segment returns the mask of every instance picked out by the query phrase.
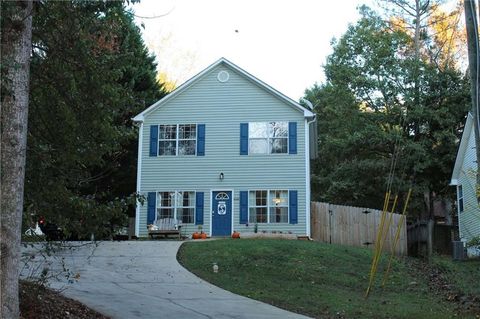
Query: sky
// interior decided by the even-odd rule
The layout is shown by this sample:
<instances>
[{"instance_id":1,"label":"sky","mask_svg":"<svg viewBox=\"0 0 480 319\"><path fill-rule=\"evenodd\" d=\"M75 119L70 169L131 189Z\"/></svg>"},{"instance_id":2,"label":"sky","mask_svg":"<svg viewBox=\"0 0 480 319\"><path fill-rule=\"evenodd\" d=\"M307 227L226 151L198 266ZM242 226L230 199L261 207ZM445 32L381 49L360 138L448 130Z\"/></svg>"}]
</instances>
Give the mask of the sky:
<instances>
[{"instance_id":1,"label":"sky","mask_svg":"<svg viewBox=\"0 0 480 319\"><path fill-rule=\"evenodd\" d=\"M372 0L188 0L143 0L131 7L136 15L136 23L144 26L142 30L145 43L151 52L156 55L159 72L164 74L178 86L222 57L227 59L251 74L294 100L299 100L303 95L305 90L313 85L324 81L323 69L327 56L332 53L331 41L334 37L338 38L347 30L349 23L355 23L359 17L357 7L365 3L372 6Z\"/></svg>"}]
</instances>

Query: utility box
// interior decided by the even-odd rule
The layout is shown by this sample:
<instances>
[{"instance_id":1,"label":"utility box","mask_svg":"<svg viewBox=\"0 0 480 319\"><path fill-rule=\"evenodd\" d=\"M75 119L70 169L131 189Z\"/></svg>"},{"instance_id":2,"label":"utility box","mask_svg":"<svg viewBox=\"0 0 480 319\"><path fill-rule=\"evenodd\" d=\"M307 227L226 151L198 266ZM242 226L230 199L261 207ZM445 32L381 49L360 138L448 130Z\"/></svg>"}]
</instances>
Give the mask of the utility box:
<instances>
[{"instance_id":1,"label":"utility box","mask_svg":"<svg viewBox=\"0 0 480 319\"><path fill-rule=\"evenodd\" d=\"M465 260L466 258L466 249L464 245L464 242L460 241L452 241L452 246L453 260L460 261Z\"/></svg>"}]
</instances>

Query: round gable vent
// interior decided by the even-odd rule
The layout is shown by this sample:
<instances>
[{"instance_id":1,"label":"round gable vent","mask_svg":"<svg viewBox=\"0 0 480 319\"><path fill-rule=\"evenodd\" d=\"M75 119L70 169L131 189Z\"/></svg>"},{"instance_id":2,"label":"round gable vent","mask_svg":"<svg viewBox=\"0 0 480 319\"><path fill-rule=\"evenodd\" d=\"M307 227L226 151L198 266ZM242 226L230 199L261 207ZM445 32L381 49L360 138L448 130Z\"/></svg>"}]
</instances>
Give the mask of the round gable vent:
<instances>
[{"instance_id":1,"label":"round gable vent","mask_svg":"<svg viewBox=\"0 0 480 319\"><path fill-rule=\"evenodd\" d=\"M227 82L229 79L229 73L226 71L220 71L217 76L218 81L221 82Z\"/></svg>"}]
</instances>

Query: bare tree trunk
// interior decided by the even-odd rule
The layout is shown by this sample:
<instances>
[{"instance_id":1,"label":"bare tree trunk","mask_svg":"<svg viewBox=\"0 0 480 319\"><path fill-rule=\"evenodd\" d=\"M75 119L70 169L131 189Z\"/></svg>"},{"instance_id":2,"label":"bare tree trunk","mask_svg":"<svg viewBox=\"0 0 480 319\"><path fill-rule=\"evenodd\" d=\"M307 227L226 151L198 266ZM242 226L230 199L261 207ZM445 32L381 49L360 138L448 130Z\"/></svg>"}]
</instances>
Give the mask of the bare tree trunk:
<instances>
[{"instance_id":1,"label":"bare tree trunk","mask_svg":"<svg viewBox=\"0 0 480 319\"><path fill-rule=\"evenodd\" d=\"M465 0L464 4L466 24L468 53L469 66L471 85L472 108L471 110L474 120L474 130L476 150L477 159L480 159L480 140L479 97L479 86L480 84L478 71L479 63L479 42L476 7L474 0ZM477 160L476 193L477 201L479 197L480 173L480 160Z\"/></svg>"},{"instance_id":2,"label":"bare tree trunk","mask_svg":"<svg viewBox=\"0 0 480 319\"><path fill-rule=\"evenodd\" d=\"M18 1L6 2L2 1L2 36L1 40L2 58L1 128L0 145L1 160L0 213L0 238L1 266L0 270L1 306L0 318L19 318L19 309L18 288L21 230L23 203L27 125L29 94L29 73L31 49L32 25L32 1Z\"/></svg>"}]
</instances>

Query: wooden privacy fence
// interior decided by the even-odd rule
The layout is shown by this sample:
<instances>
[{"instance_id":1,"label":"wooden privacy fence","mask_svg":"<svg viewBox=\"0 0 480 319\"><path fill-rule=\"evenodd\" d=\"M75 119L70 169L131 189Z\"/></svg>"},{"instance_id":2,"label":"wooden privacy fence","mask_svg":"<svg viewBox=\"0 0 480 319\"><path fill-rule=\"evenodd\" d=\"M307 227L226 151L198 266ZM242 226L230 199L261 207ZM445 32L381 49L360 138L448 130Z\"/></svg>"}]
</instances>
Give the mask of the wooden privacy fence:
<instances>
[{"instance_id":1,"label":"wooden privacy fence","mask_svg":"<svg viewBox=\"0 0 480 319\"><path fill-rule=\"evenodd\" d=\"M351 246L356 246L374 248L378 229L381 221L382 211L373 209L336 205L320 202L311 202L311 237L315 240L330 243ZM383 252L391 252L396 232L401 218L401 214L393 214L392 221L390 225L389 230L383 245ZM400 255L407 255L407 241L406 222L404 219L400 234L400 237L395 250L395 254Z\"/></svg>"}]
</instances>

